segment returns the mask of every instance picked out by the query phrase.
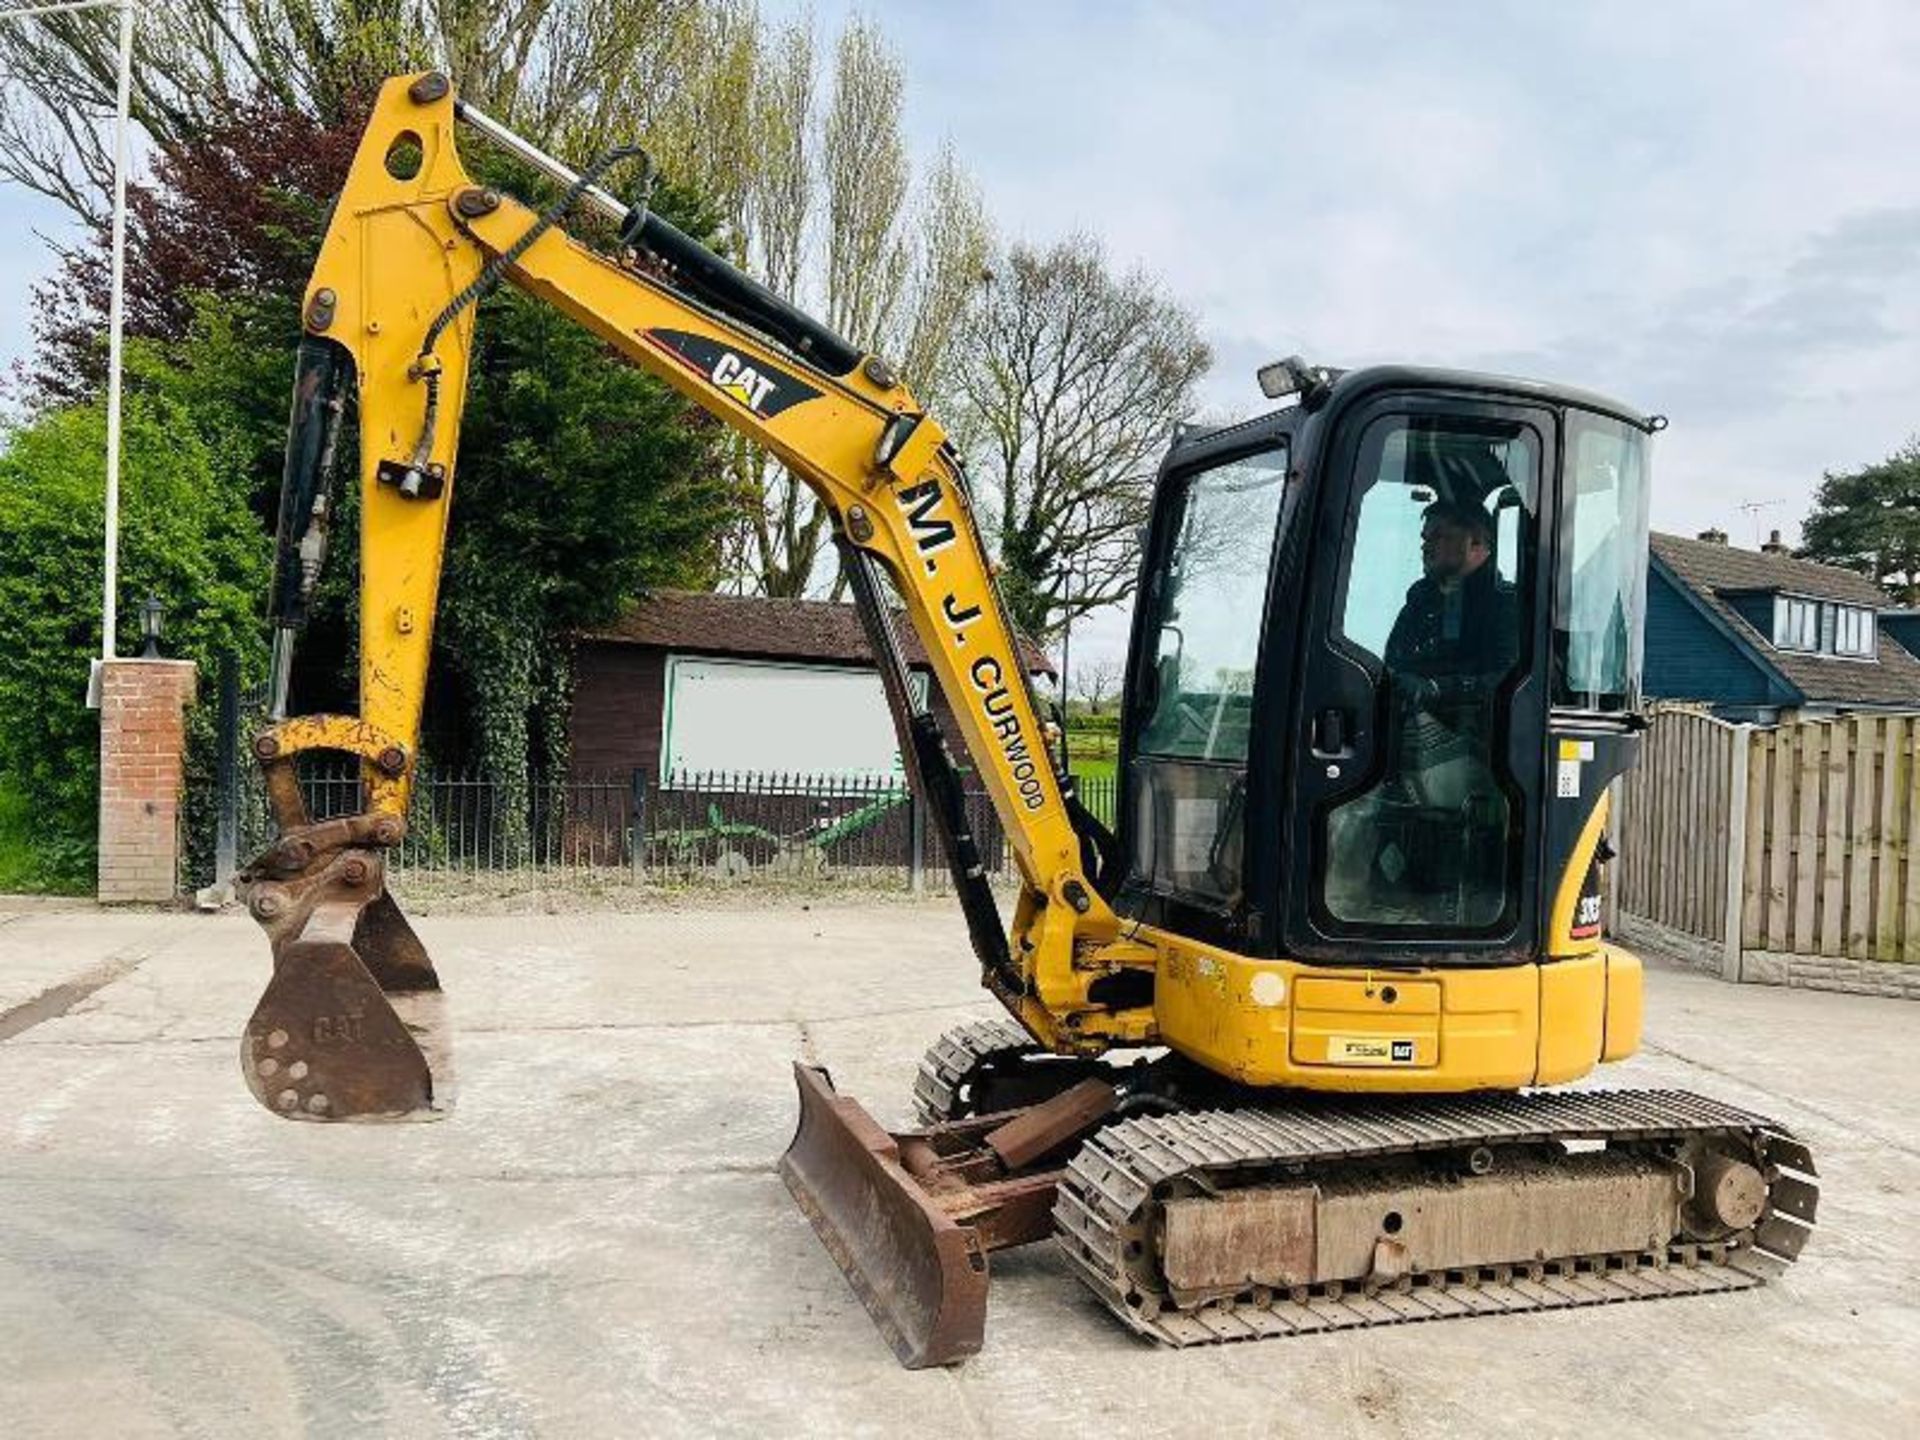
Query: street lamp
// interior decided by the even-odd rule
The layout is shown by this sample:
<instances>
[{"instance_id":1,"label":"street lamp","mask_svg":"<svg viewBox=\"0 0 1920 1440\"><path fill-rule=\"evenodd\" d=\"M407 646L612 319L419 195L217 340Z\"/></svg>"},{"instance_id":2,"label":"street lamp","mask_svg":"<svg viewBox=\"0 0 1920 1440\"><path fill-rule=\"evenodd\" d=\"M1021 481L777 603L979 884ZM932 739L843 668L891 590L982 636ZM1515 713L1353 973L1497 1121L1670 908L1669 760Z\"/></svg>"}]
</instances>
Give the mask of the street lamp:
<instances>
[{"instance_id":1,"label":"street lamp","mask_svg":"<svg viewBox=\"0 0 1920 1440\"><path fill-rule=\"evenodd\" d=\"M160 659L159 642L161 638L165 607L155 592L149 592L140 609L141 628L145 643L141 659Z\"/></svg>"},{"instance_id":2,"label":"street lamp","mask_svg":"<svg viewBox=\"0 0 1920 1440\"><path fill-rule=\"evenodd\" d=\"M119 8L114 154L114 191L111 217L108 380L102 612L101 660L114 658L117 621L117 588L125 230L125 203L130 100L130 84L136 0L57 0L47 3L0 9L0 20L19 20L100 9ZM98 704L97 663L89 684L89 703Z\"/></svg>"}]
</instances>

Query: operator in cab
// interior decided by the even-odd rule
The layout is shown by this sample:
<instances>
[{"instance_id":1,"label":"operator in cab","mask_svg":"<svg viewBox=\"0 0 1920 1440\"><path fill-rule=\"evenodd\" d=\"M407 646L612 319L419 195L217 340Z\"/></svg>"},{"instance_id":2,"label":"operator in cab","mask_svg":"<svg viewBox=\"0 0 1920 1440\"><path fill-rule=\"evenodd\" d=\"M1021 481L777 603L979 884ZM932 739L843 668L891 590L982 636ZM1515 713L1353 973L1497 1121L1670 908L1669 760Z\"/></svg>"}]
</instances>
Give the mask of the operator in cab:
<instances>
[{"instance_id":1,"label":"operator in cab","mask_svg":"<svg viewBox=\"0 0 1920 1440\"><path fill-rule=\"evenodd\" d=\"M1461 681L1484 680L1490 687L1511 667L1518 653L1517 603L1512 587L1502 582L1492 561L1495 526L1484 508L1470 501L1438 500L1424 510L1421 540L1422 578L1414 583L1389 635L1384 660L1397 685L1421 699L1432 699Z\"/></svg>"},{"instance_id":2,"label":"operator in cab","mask_svg":"<svg viewBox=\"0 0 1920 1440\"><path fill-rule=\"evenodd\" d=\"M1495 564L1495 526L1487 510L1475 500L1449 497L1431 503L1422 514L1421 577L1412 584L1387 639L1383 659L1394 701L1388 738L1388 772L1378 793L1334 819L1335 863L1347 915L1431 926L1470 927L1490 923L1499 913L1510 816L1491 764L1497 689L1520 655L1520 606L1517 592Z\"/></svg>"}]
</instances>

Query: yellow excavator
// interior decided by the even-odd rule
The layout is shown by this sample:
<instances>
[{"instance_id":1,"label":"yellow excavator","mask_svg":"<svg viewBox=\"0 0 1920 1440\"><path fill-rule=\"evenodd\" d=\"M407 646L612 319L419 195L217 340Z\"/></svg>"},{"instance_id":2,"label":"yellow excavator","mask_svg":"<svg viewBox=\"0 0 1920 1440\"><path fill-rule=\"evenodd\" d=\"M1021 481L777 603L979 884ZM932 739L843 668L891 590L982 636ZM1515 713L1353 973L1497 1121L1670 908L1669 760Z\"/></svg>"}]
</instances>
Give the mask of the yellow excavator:
<instances>
[{"instance_id":1,"label":"yellow excavator","mask_svg":"<svg viewBox=\"0 0 1920 1440\"><path fill-rule=\"evenodd\" d=\"M448 1047L433 964L384 886L384 856L405 834L477 299L503 281L553 305L786 464L825 504L917 786L946 854L984 983L1008 1017L956 1028L932 1045L914 1088L921 1126L890 1134L816 1067L796 1066L800 1122L780 1173L905 1365L949 1364L982 1345L989 1251L1053 1237L1084 1282L1134 1331L1173 1346L1741 1289L1797 1259L1816 1217L1813 1157L1774 1120L1680 1091L1559 1089L1638 1047L1642 966L1601 934L1610 784L1636 757L1651 436L1664 422L1592 393L1503 377L1397 366L1338 372L1289 358L1258 377L1277 408L1244 424L1179 433L1159 475L1127 663L1118 827L1097 822L1053 756L997 590L959 454L881 356L864 354L647 209L600 186L619 151L577 173L458 98L442 74L394 78L380 92L306 293L277 544L273 724L256 739L279 836L243 875L248 906L270 936L274 972L241 1044L246 1083L276 1115L313 1121L430 1118L447 1106ZM347 409L357 408L360 457L360 714L284 717L291 644L318 575L336 502L327 480ZM906 681L898 625L916 633L1011 850L1019 892L1006 922L969 829L949 739ZM542 213L469 178L455 144L462 124L561 186ZM313 821L301 801L300 762L323 751L358 757L366 802L359 814ZM620 240L604 254L567 232L576 211L613 222Z\"/></svg>"}]
</instances>

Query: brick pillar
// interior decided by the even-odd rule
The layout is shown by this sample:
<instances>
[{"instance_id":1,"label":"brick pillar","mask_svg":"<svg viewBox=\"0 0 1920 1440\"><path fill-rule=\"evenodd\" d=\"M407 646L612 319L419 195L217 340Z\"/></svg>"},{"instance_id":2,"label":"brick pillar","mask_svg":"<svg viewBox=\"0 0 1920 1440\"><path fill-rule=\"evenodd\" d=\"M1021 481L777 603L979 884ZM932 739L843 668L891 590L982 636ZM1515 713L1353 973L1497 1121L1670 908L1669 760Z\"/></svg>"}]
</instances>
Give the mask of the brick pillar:
<instances>
[{"instance_id":1,"label":"brick pillar","mask_svg":"<svg viewBox=\"0 0 1920 1440\"><path fill-rule=\"evenodd\" d=\"M98 899L103 902L167 901L175 896L179 851L179 815L184 759L184 707L193 701L197 667L190 661L128 658L103 662L99 678L101 722Z\"/></svg>"}]
</instances>

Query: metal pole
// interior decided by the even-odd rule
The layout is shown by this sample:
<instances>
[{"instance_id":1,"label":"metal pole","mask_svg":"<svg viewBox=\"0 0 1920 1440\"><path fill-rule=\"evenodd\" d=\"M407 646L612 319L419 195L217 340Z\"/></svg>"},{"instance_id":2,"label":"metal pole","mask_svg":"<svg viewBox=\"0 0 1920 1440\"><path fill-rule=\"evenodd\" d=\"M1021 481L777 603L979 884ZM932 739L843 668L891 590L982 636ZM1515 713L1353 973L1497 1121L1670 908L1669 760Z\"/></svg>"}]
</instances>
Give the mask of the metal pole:
<instances>
[{"instance_id":1,"label":"metal pole","mask_svg":"<svg viewBox=\"0 0 1920 1440\"><path fill-rule=\"evenodd\" d=\"M130 101L130 82L134 28L134 0L58 0L52 3L0 10L0 19L27 19L118 6L120 13L116 91L114 189L111 219L111 258L104 549L101 658L113 659L116 652L119 489L125 232L125 199Z\"/></svg>"},{"instance_id":2,"label":"metal pole","mask_svg":"<svg viewBox=\"0 0 1920 1440\"><path fill-rule=\"evenodd\" d=\"M455 101L456 116L502 148L562 185L569 187L580 179L579 173L498 121L463 101ZM630 216L630 207L601 187L589 185L580 196L588 206L616 224L624 224Z\"/></svg>"},{"instance_id":3,"label":"metal pole","mask_svg":"<svg viewBox=\"0 0 1920 1440\"><path fill-rule=\"evenodd\" d=\"M239 727L239 691L237 662L232 653L225 653L220 658L219 677L218 724L216 738L216 785L218 800L216 832L214 885L218 887L229 885L237 868L239 813L238 731Z\"/></svg>"},{"instance_id":4,"label":"metal pole","mask_svg":"<svg viewBox=\"0 0 1920 1440\"><path fill-rule=\"evenodd\" d=\"M1072 625L1072 582L1074 577L1072 567L1064 566L1062 573L1064 618L1063 627L1060 684L1061 753L1059 769L1062 775L1070 774L1070 750L1068 737L1071 697L1069 689L1070 665L1070 649Z\"/></svg>"},{"instance_id":5,"label":"metal pole","mask_svg":"<svg viewBox=\"0 0 1920 1440\"><path fill-rule=\"evenodd\" d=\"M122 0L120 15L115 131L114 195L112 214L106 473L102 659L113 659L116 649L118 545L125 247L125 202L134 11L132 0Z\"/></svg>"}]
</instances>

